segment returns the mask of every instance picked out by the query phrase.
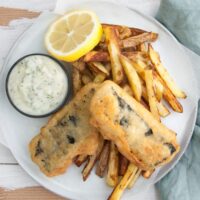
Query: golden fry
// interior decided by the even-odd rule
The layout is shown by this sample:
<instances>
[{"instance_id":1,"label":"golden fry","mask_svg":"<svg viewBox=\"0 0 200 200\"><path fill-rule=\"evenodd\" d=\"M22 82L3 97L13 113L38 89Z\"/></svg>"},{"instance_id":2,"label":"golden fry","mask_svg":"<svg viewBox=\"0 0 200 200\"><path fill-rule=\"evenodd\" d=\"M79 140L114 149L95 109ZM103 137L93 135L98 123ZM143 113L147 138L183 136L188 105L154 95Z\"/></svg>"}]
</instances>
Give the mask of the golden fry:
<instances>
[{"instance_id":1,"label":"golden fry","mask_svg":"<svg viewBox=\"0 0 200 200\"><path fill-rule=\"evenodd\" d=\"M81 155L77 156L77 157L74 162L76 165L77 166L79 167L87 160L88 156L83 154L84 155Z\"/></svg>"},{"instance_id":2,"label":"golden fry","mask_svg":"<svg viewBox=\"0 0 200 200\"><path fill-rule=\"evenodd\" d=\"M122 44L123 48L135 47L136 46L141 44L145 42L153 42L158 38L158 34L151 32L147 32L134 36L130 37L126 39L122 40Z\"/></svg>"},{"instance_id":3,"label":"golden fry","mask_svg":"<svg viewBox=\"0 0 200 200\"><path fill-rule=\"evenodd\" d=\"M92 80L89 76L85 75L83 75L82 78L82 83L85 85L91 82L92 82Z\"/></svg>"},{"instance_id":4,"label":"golden fry","mask_svg":"<svg viewBox=\"0 0 200 200\"><path fill-rule=\"evenodd\" d=\"M85 55L83 59L84 62L106 62L110 61L110 57L108 53L107 52L99 51L91 51Z\"/></svg>"},{"instance_id":5,"label":"golden fry","mask_svg":"<svg viewBox=\"0 0 200 200\"><path fill-rule=\"evenodd\" d=\"M154 79L154 90L157 100L160 102L163 96L164 88L162 84L156 79Z\"/></svg>"},{"instance_id":6,"label":"golden fry","mask_svg":"<svg viewBox=\"0 0 200 200\"><path fill-rule=\"evenodd\" d=\"M151 177L151 176L155 170L154 168L153 170L145 171L142 172L142 176L147 179Z\"/></svg>"},{"instance_id":7,"label":"golden fry","mask_svg":"<svg viewBox=\"0 0 200 200\"><path fill-rule=\"evenodd\" d=\"M172 93L168 87L165 83L155 71L153 74L155 79L157 79L164 87L164 91L163 96L166 101L167 101L174 111L182 113L183 112L183 108L182 106L176 98Z\"/></svg>"},{"instance_id":8,"label":"golden fry","mask_svg":"<svg viewBox=\"0 0 200 200\"><path fill-rule=\"evenodd\" d=\"M74 94L75 94L80 90L82 86L81 79L81 75L79 71L75 68L73 68L72 75L73 90Z\"/></svg>"},{"instance_id":9,"label":"golden fry","mask_svg":"<svg viewBox=\"0 0 200 200\"><path fill-rule=\"evenodd\" d=\"M104 143L103 139L102 139L98 146L98 147L95 154L88 157L90 158L88 160L82 171L82 175L84 182L87 179L95 164L98 159L100 154L102 151L104 144Z\"/></svg>"},{"instance_id":10,"label":"golden fry","mask_svg":"<svg viewBox=\"0 0 200 200\"><path fill-rule=\"evenodd\" d=\"M77 69L77 70L81 72L85 70L85 66L86 67L84 62L80 61L76 61L71 63L73 67Z\"/></svg>"},{"instance_id":11,"label":"golden fry","mask_svg":"<svg viewBox=\"0 0 200 200\"><path fill-rule=\"evenodd\" d=\"M147 64L143 65L144 63L139 61L135 62L136 61L131 61L132 64L134 68L142 79L145 80L145 73L146 65Z\"/></svg>"},{"instance_id":12,"label":"golden fry","mask_svg":"<svg viewBox=\"0 0 200 200\"><path fill-rule=\"evenodd\" d=\"M119 36L121 40L124 39L125 39L132 36L132 32L130 28L125 26L123 26L120 31L119 34Z\"/></svg>"},{"instance_id":13,"label":"golden fry","mask_svg":"<svg viewBox=\"0 0 200 200\"><path fill-rule=\"evenodd\" d=\"M169 115L170 113L170 112L167 108L162 102L158 102L157 105L158 110L159 114L161 117L165 117Z\"/></svg>"},{"instance_id":14,"label":"golden fry","mask_svg":"<svg viewBox=\"0 0 200 200\"><path fill-rule=\"evenodd\" d=\"M129 162L128 159L121 154L119 152L119 170L118 175L120 176L124 176L124 174L125 174L128 167Z\"/></svg>"},{"instance_id":15,"label":"golden fry","mask_svg":"<svg viewBox=\"0 0 200 200\"><path fill-rule=\"evenodd\" d=\"M113 81L118 84L119 84L123 81L124 77L123 69L121 64L120 61L119 57L120 53L120 49L117 36L115 29L114 29L110 27L106 27L104 30L106 36L106 40L108 45L108 49L110 56L112 71Z\"/></svg>"},{"instance_id":16,"label":"golden fry","mask_svg":"<svg viewBox=\"0 0 200 200\"><path fill-rule=\"evenodd\" d=\"M114 187L117 185L118 181L118 175L119 161L119 157L117 148L113 142L110 142L110 151L108 165L108 169L106 178L106 182L109 186Z\"/></svg>"},{"instance_id":17,"label":"golden fry","mask_svg":"<svg viewBox=\"0 0 200 200\"><path fill-rule=\"evenodd\" d=\"M106 79L106 75L104 73L101 73L97 74L93 81L95 83L101 83Z\"/></svg>"},{"instance_id":18,"label":"golden fry","mask_svg":"<svg viewBox=\"0 0 200 200\"><path fill-rule=\"evenodd\" d=\"M109 141L105 141L104 144L103 148L99 157L99 162L97 163L96 172L97 175L102 178L103 177L108 166L108 161L109 157L110 147Z\"/></svg>"},{"instance_id":19,"label":"golden fry","mask_svg":"<svg viewBox=\"0 0 200 200\"><path fill-rule=\"evenodd\" d=\"M148 102L148 98L147 89L145 86L145 85L142 84L142 96L146 102Z\"/></svg>"},{"instance_id":20,"label":"golden fry","mask_svg":"<svg viewBox=\"0 0 200 200\"><path fill-rule=\"evenodd\" d=\"M90 65L91 70L95 72L95 73L99 73L99 72L103 73L107 76L109 76L109 71L105 68L103 64L99 62L91 62Z\"/></svg>"},{"instance_id":21,"label":"golden fry","mask_svg":"<svg viewBox=\"0 0 200 200\"><path fill-rule=\"evenodd\" d=\"M137 170L131 181L130 181L128 185L128 189L131 189L134 185L137 180L141 174L141 169L137 169Z\"/></svg>"},{"instance_id":22,"label":"golden fry","mask_svg":"<svg viewBox=\"0 0 200 200\"><path fill-rule=\"evenodd\" d=\"M152 62L153 63L156 70L160 76L164 81L174 95L179 98L186 98L186 94L180 89L174 81L165 68L162 63L161 63L159 54L155 51L151 45L149 45L149 55Z\"/></svg>"},{"instance_id":23,"label":"golden fry","mask_svg":"<svg viewBox=\"0 0 200 200\"><path fill-rule=\"evenodd\" d=\"M106 24L102 24L103 28L109 27L117 29L120 34L121 34L125 31L125 32L128 30L125 30L126 28L130 29L131 33L130 37L131 36L135 36L146 32L147 31L137 28L129 27L123 26L125 25L120 25Z\"/></svg>"},{"instance_id":24,"label":"golden fry","mask_svg":"<svg viewBox=\"0 0 200 200\"><path fill-rule=\"evenodd\" d=\"M147 52L148 51L146 43L140 43L142 44L138 45L138 50L142 52Z\"/></svg>"},{"instance_id":25,"label":"golden fry","mask_svg":"<svg viewBox=\"0 0 200 200\"><path fill-rule=\"evenodd\" d=\"M136 172L138 168L132 163L130 163L128 167L126 172L118 184L114 189L110 196L109 196L108 200L119 200L121 197L124 191L127 187L130 182L135 175Z\"/></svg>"},{"instance_id":26,"label":"golden fry","mask_svg":"<svg viewBox=\"0 0 200 200\"><path fill-rule=\"evenodd\" d=\"M141 102L140 102L149 112L150 110L148 102L142 99L141 98Z\"/></svg>"},{"instance_id":27,"label":"golden fry","mask_svg":"<svg viewBox=\"0 0 200 200\"><path fill-rule=\"evenodd\" d=\"M142 87L140 79L136 71L132 65L131 61L126 57L122 55L120 55L120 60L124 69L126 75L130 84L131 88L133 91L135 98L139 101L141 100L142 92Z\"/></svg>"},{"instance_id":28,"label":"golden fry","mask_svg":"<svg viewBox=\"0 0 200 200\"><path fill-rule=\"evenodd\" d=\"M122 51L122 54L130 59L134 61L140 60L144 62L148 57L148 53L139 51Z\"/></svg>"},{"instance_id":29,"label":"golden fry","mask_svg":"<svg viewBox=\"0 0 200 200\"><path fill-rule=\"evenodd\" d=\"M93 156L89 156L89 158L82 172L82 176L84 181L86 181L88 177L89 176L91 171L93 168L95 164L97 159L95 155L91 155Z\"/></svg>"},{"instance_id":30,"label":"golden fry","mask_svg":"<svg viewBox=\"0 0 200 200\"><path fill-rule=\"evenodd\" d=\"M108 62L104 64L104 66L109 73L109 75L111 70L111 66L110 62Z\"/></svg>"},{"instance_id":31,"label":"golden fry","mask_svg":"<svg viewBox=\"0 0 200 200\"><path fill-rule=\"evenodd\" d=\"M158 112L157 104L157 100L154 92L153 85L153 75L152 70L146 70L145 73L145 78L147 91L149 102L150 110L154 117L159 121L160 121L160 116Z\"/></svg>"}]
</instances>

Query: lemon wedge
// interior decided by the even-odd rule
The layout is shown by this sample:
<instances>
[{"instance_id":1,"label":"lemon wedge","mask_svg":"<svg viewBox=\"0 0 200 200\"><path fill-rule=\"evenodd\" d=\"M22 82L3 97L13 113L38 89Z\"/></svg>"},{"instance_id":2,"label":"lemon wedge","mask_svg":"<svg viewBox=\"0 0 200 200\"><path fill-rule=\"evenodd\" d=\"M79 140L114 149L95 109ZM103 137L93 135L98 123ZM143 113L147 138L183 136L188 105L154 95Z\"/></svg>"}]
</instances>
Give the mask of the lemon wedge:
<instances>
[{"instance_id":1,"label":"lemon wedge","mask_svg":"<svg viewBox=\"0 0 200 200\"><path fill-rule=\"evenodd\" d=\"M70 62L74 61L78 59L87 53L95 47L99 42L101 38L103 30L98 18L96 14L90 11L82 10L77 10L68 13L56 20L49 28L46 34L45 39L45 45L50 54L58 59Z\"/></svg>"}]
</instances>

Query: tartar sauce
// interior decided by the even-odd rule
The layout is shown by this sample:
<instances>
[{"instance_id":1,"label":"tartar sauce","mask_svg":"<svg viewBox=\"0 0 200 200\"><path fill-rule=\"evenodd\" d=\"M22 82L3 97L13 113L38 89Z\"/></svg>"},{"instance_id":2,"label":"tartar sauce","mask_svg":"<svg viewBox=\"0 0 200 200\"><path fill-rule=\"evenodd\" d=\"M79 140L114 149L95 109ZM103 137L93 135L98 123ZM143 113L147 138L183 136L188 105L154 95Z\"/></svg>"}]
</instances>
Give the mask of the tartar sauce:
<instances>
[{"instance_id":1,"label":"tartar sauce","mask_svg":"<svg viewBox=\"0 0 200 200\"><path fill-rule=\"evenodd\" d=\"M44 55L31 55L26 57L17 63L10 73L7 85L8 89L9 96L14 105L21 111L27 114L32 115L43 115L47 114L51 112L60 106L65 99L68 91L68 84L67 77L64 71L57 62L50 58Z\"/></svg>"}]
</instances>

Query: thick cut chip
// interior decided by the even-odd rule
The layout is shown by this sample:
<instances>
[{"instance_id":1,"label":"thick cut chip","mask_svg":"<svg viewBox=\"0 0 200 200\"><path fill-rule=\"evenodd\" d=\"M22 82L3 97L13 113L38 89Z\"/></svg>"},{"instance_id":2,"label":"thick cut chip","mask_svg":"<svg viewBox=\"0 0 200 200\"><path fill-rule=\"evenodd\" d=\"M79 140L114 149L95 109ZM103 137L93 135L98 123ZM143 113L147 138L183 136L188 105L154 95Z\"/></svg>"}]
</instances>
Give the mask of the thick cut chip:
<instances>
[{"instance_id":1,"label":"thick cut chip","mask_svg":"<svg viewBox=\"0 0 200 200\"><path fill-rule=\"evenodd\" d=\"M141 100L142 92L142 87L140 79L136 71L132 65L131 61L129 59L122 55L120 55L120 60L124 69L124 70L129 82L134 94L134 97L139 101Z\"/></svg>"},{"instance_id":2,"label":"thick cut chip","mask_svg":"<svg viewBox=\"0 0 200 200\"><path fill-rule=\"evenodd\" d=\"M120 49L116 32L115 28L107 27L103 29L106 37L106 41L108 45L108 49L110 56L112 71L113 81L119 84L123 81L124 77L123 69L121 64L120 61L119 54L120 56Z\"/></svg>"},{"instance_id":3,"label":"thick cut chip","mask_svg":"<svg viewBox=\"0 0 200 200\"><path fill-rule=\"evenodd\" d=\"M153 64L156 69L156 70L160 76L164 81L174 95L179 98L186 98L186 94L179 88L163 65L160 60L160 58L159 54L155 51L151 45L149 45L149 55Z\"/></svg>"}]
</instances>

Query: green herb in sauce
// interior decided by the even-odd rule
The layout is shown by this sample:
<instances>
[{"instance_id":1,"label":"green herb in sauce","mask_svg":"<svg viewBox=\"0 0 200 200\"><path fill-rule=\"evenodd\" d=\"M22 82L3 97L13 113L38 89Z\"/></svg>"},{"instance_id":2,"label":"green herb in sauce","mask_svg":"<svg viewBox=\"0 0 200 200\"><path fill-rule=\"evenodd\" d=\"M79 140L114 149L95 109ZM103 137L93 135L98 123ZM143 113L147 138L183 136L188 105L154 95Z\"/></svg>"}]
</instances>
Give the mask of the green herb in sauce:
<instances>
[{"instance_id":1,"label":"green herb in sauce","mask_svg":"<svg viewBox=\"0 0 200 200\"><path fill-rule=\"evenodd\" d=\"M68 90L67 78L62 68L53 60L48 57L40 55L32 55L34 56L29 56L24 59L17 64L12 71L9 78L8 85L8 89L9 95L16 107L17 107L22 111L28 114L33 115L42 115L50 112L57 108L61 104L65 98Z\"/></svg>"}]
</instances>

